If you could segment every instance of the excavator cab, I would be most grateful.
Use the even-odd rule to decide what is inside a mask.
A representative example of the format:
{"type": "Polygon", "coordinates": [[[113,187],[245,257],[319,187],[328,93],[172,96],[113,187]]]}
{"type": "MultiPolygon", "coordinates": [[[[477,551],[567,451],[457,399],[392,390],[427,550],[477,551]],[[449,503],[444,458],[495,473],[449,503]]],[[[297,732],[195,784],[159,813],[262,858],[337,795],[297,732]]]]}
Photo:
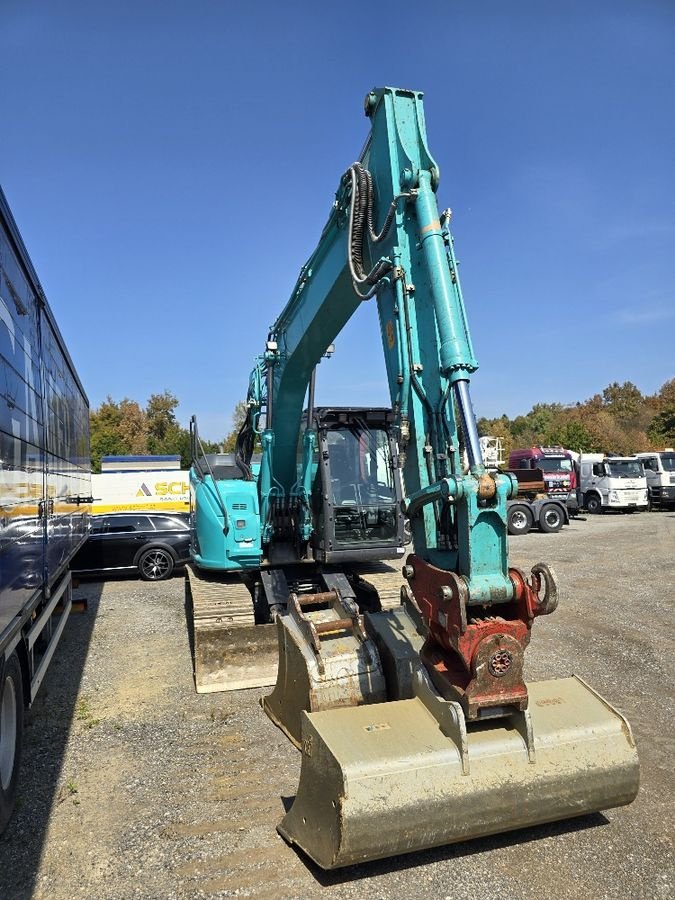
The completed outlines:
{"type": "Polygon", "coordinates": [[[192,517],[191,561],[187,581],[192,617],[196,688],[200,693],[273,685],[277,675],[277,629],[274,620],[286,610],[292,591],[323,595],[338,566],[348,575],[348,594],[362,611],[397,605],[400,592],[400,570],[382,561],[401,558],[405,551],[404,515],[401,510],[402,484],[391,409],[321,408],[305,415],[303,433],[309,417],[316,437],[313,453],[305,459],[302,435],[298,449],[298,482],[304,481],[303,466],[310,466],[312,532],[308,543],[297,539],[298,506],[273,508],[278,517],[272,548],[263,546],[259,497],[260,459],[253,454],[243,461],[235,454],[205,454],[200,443],[195,419],[191,423],[193,459],[191,471],[192,517]],[[278,538],[284,527],[290,538],[283,543],[278,538]],[[265,549],[276,552],[276,561],[265,556],[265,549]]]}
{"type": "Polygon", "coordinates": [[[386,409],[337,408],[318,408],[313,412],[318,434],[316,472],[313,483],[312,500],[314,531],[311,542],[314,558],[321,563],[353,562],[401,558],[404,553],[404,516],[401,510],[402,486],[396,442],[392,429],[392,410],[386,409]]]}

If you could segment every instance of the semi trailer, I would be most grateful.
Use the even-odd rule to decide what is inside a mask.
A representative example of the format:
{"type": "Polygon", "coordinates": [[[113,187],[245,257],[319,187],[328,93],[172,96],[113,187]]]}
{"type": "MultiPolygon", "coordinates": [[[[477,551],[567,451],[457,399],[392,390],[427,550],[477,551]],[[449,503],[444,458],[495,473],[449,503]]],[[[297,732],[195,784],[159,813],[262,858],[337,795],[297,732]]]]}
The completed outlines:
{"type": "Polygon", "coordinates": [[[0,189],[0,514],[0,833],[7,827],[15,802],[20,766],[24,709],[32,705],[60,638],[72,606],[70,561],[88,535],[91,501],[88,400],[2,190],[0,189]]]}

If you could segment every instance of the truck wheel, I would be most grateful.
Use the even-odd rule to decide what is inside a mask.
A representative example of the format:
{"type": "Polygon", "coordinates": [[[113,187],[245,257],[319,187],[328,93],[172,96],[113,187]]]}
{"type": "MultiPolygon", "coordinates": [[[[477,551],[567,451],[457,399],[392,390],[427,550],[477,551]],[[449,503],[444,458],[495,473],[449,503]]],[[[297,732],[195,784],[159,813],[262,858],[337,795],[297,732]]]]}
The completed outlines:
{"type": "Polygon", "coordinates": [[[0,684],[0,834],[4,831],[12,814],[15,803],[22,745],[24,704],[22,673],[17,655],[14,651],[6,662],[0,684]]]}
{"type": "Polygon", "coordinates": [[[589,494],[586,498],[585,503],[587,511],[591,514],[598,514],[602,512],[602,505],[600,495],[594,494],[589,494]]]}
{"type": "Polygon", "coordinates": [[[512,535],[527,534],[532,526],[533,522],[533,518],[531,513],[526,507],[518,506],[509,511],[507,517],[507,525],[508,533],[512,535]]]}
{"type": "Polygon", "coordinates": [[[545,504],[541,509],[538,520],[540,529],[544,532],[549,533],[555,533],[561,530],[564,523],[564,517],[561,510],[553,504],[545,504]]]}
{"type": "Polygon", "coordinates": [[[138,564],[139,571],[142,579],[149,581],[157,581],[167,579],[172,573],[175,565],[173,555],[166,549],[157,547],[146,550],[139,559],[138,564]]]}

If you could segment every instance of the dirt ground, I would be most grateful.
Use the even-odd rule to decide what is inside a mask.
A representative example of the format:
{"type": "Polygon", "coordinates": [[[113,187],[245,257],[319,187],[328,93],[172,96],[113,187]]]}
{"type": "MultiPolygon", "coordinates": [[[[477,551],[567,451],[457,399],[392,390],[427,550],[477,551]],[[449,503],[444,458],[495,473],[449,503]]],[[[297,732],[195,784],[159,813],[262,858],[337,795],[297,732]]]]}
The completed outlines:
{"type": "Polygon", "coordinates": [[[511,539],[511,562],[526,568],[543,559],[555,567],[564,590],[558,612],[535,622],[527,664],[529,681],[578,673],[627,715],[637,739],[642,771],[639,797],[631,806],[574,820],[390,859],[325,874],[284,843],[274,830],[296,790],[300,756],[257,705],[261,690],[197,696],[194,690],[181,577],[156,585],[127,580],[83,584],[76,593],[88,599],[88,611],[72,615],[35,707],[28,713],[18,809],[0,845],[0,899],[7,900],[248,897],[267,898],[511,898],[672,898],[675,894],[673,808],[675,643],[674,636],[675,513],[659,512],[628,516],[610,515],[578,520],[558,535],[532,534],[511,539]]]}

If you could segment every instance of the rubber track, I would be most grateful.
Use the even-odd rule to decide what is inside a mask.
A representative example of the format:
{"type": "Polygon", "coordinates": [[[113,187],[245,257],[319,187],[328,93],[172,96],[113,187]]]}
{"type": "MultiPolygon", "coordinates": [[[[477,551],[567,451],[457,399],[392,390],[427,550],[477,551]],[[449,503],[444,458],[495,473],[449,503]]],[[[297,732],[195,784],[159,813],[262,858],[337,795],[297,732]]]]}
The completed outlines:
{"type": "Polygon", "coordinates": [[[383,609],[391,609],[400,605],[400,587],[405,583],[401,571],[401,564],[392,563],[384,561],[375,561],[354,567],[353,571],[373,586],[377,590],[383,609]]]}
{"type": "Polygon", "coordinates": [[[193,607],[193,622],[195,630],[202,628],[217,626],[243,627],[255,624],[253,605],[251,595],[245,584],[239,580],[223,581],[222,577],[210,578],[188,565],[187,572],[193,607]]]}

